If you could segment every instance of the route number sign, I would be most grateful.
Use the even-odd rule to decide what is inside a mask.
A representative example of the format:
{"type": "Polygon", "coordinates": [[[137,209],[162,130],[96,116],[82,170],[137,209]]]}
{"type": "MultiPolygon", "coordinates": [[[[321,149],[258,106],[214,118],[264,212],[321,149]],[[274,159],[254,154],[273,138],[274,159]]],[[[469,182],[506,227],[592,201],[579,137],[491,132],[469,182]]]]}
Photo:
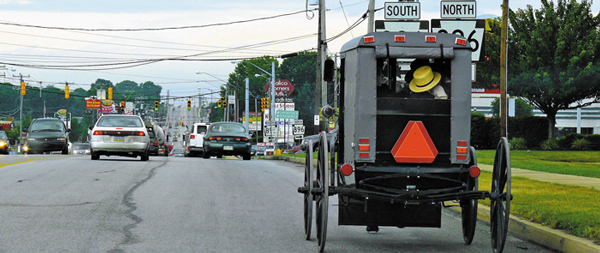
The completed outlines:
{"type": "Polygon", "coordinates": [[[431,19],[431,33],[450,33],[462,36],[466,38],[471,47],[472,52],[472,61],[476,62],[480,60],[483,42],[483,37],[485,30],[485,20],[462,20],[431,19]]]}

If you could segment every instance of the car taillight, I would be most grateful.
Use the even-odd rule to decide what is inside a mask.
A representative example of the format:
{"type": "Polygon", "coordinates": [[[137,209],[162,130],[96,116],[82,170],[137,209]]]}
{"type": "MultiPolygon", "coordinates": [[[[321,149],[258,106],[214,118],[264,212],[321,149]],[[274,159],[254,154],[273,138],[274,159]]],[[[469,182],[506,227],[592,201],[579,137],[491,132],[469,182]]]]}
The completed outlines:
{"type": "Polygon", "coordinates": [[[157,146],[157,140],[155,140],[152,145],[155,146],[157,146]]]}
{"type": "Polygon", "coordinates": [[[242,137],[236,137],[236,140],[239,141],[248,141],[248,138],[242,137]]]}
{"type": "Polygon", "coordinates": [[[103,132],[98,130],[94,131],[93,135],[103,135],[103,132]]]}
{"type": "Polygon", "coordinates": [[[142,131],[138,131],[136,135],[139,136],[145,136],[145,133],[142,131]]]}

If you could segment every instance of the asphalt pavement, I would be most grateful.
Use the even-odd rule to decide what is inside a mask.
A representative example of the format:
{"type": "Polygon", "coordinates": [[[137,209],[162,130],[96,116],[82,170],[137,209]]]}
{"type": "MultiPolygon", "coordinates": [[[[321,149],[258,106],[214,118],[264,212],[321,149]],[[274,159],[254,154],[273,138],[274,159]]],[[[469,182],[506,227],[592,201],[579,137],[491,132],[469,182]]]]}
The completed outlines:
{"type": "MultiPolygon", "coordinates": [[[[560,252],[571,253],[600,253],[600,245],[596,244],[592,241],[587,239],[571,235],[564,232],[521,219],[514,215],[510,216],[509,230],[512,234],[525,240],[527,240],[560,252]]],[[[534,171],[515,168],[511,168],[511,176],[516,177],[523,177],[539,181],[569,185],[573,185],[600,189],[600,179],[586,177],[558,174],[534,171]]],[[[489,222],[490,218],[490,210],[488,206],[480,204],[478,210],[478,218],[485,222],[489,222]]],[[[285,157],[281,156],[280,158],[287,161],[299,163],[304,163],[304,158],[285,157]]],[[[480,170],[492,171],[493,165],[479,164],[480,170]]]]}

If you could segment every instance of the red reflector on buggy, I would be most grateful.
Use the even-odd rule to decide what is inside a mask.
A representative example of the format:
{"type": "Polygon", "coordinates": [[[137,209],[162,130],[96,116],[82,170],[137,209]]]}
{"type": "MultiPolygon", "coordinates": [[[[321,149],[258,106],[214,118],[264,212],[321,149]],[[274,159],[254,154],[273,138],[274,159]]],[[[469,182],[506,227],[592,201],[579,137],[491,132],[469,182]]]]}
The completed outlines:
{"type": "Polygon", "coordinates": [[[467,146],[468,142],[467,144],[467,141],[458,141],[457,144],[459,146],[467,146]]]}
{"type": "Polygon", "coordinates": [[[353,168],[352,165],[348,164],[344,164],[343,166],[342,164],[341,171],[342,175],[346,176],[350,176],[353,172],[353,168]]]}
{"type": "Polygon", "coordinates": [[[457,155],[457,159],[460,160],[466,160],[467,158],[467,156],[465,155],[457,155]]]}
{"type": "Polygon", "coordinates": [[[360,144],[358,145],[359,147],[359,151],[369,151],[370,149],[370,145],[368,144],[360,144]]]}
{"type": "Polygon", "coordinates": [[[395,42],[405,42],[406,40],[406,39],[405,35],[395,35],[395,42]]]}
{"type": "Polygon", "coordinates": [[[391,152],[394,158],[397,163],[432,163],[437,156],[438,152],[422,121],[409,121],[393,148],[391,152]]]}
{"type": "Polygon", "coordinates": [[[469,173],[471,177],[476,178],[480,175],[480,168],[476,167],[478,166],[473,166],[471,167],[470,168],[469,173]]]}
{"type": "Polygon", "coordinates": [[[455,42],[456,44],[466,46],[467,44],[467,40],[465,39],[456,38],[456,42],[455,42]]]}
{"type": "Polygon", "coordinates": [[[436,36],[425,36],[426,42],[429,43],[435,43],[436,41],[436,36]]]}
{"type": "Polygon", "coordinates": [[[365,43],[373,43],[374,41],[374,36],[365,36],[364,38],[363,36],[364,42],[365,43]]]}
{"type": "Polygon", "coordinates": [[[462,154],[467,154],[467,148],[465,147],[457,147],[457,153],[462,154]]]}
{"type": "Polygon", "coordinates": [[[359,157],[362,158],[369,158],[369,153],[359,153],[359,157]]]}
{"type": "Polygon", "coordinates": [[[369,143],[369,138],[359,138],[359,143],[369,143]]]}

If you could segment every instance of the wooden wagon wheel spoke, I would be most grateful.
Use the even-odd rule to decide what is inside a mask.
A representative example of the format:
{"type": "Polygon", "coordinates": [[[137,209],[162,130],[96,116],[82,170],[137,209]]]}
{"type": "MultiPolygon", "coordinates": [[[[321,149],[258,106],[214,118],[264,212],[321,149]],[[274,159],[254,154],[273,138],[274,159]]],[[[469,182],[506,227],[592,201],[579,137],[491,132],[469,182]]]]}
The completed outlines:
{"type": "Polygon", "coordinates": [[[313,203],[313,197],[312,193],[313,185],[312,173],[311,172],[313,168],[313,155],[312,140],[309,140],[306,157],[305,164],[305,168],[304,187],[308,190],[304,195],[304,217],[305,239],[310,241],[312,225],[313,203]]]}
{"type": "Polygon", "coordinates": [[[328,149],[327,140],[325,132],[321,132],[320,137],[318,156],[317,167],[317,182],[319,186],[320,191],[319,195],[317,199],[317,215],[316,219],[317,231],[317,236],[319,248],[319,252],[323,252],[325,247],[327,226],[328,209],[329,189],[328,149]]]}
{"type": "Polygon", "coordinates": [[[510,214],[511,190],[511,172],[509,148],[507,139],[503,137],[499,143],[496,152],[493,169],[491,196],[490,211],[490,222],[492,246],[494,253],[498,253],[502,252],[506,241],[510,214]]]}

